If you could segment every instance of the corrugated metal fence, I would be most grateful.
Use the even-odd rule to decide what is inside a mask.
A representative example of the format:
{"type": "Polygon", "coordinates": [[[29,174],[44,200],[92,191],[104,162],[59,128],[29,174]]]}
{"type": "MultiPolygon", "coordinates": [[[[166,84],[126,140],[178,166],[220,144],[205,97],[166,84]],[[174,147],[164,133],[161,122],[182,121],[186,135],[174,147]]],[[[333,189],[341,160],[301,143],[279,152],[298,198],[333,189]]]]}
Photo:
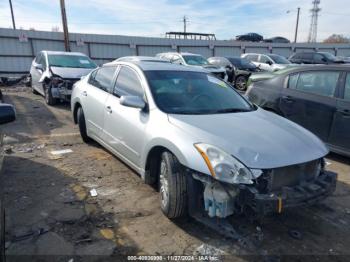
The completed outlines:
{"type": "MultiPolygon", "coordinates": [[[[137,37],[113,35],[81,34],[70,33],[70,43],[72,51],[82,52],[86,54],[99,64],[107,62],[123,56],[132,55],[138,55],[153,56],[159,52],[174,51],[199,53],[206,57],[215,56],[234,56],[243,53],[253,52],[260,53],[274,53],[289,57],[293,52],[310,50],[331,52],[336,55],[345,56],[350,56],[350,44],[322,44],[318,43],[314,44],[299,43],[295,44],[257,43],[230,41],[219,40],[215,41],[203,40],[191,40],[159,38],[137,37]]],[[[32,31],[28,30],[17,30],[0,28],[0,74],[13,73],[23,73],[28,72],[32,60],[37,53],[42,50],[49,50],[64,51],[63,33],[57,32],[32,31]]]]}

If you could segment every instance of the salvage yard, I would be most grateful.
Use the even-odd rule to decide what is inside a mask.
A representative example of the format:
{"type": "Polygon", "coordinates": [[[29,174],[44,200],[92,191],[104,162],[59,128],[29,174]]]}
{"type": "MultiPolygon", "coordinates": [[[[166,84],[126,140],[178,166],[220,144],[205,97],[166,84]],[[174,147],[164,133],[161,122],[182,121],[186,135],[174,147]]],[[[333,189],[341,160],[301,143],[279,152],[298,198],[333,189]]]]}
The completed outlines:
{"type": "Polygon", "coordinates": [[[286,212],[281,215],[267,218],[261,225],[252,224],[243,217],[236,218],[232,221],[242,237],[237,241],[228,239],[197,222],[191,219],[172,222],[163,215],[159,207],[158,193],[151,187],[143,183],[140,177],[110,153],[96,143],[84,144],[80,137],[78,127],[73,124],[69,104],[64,104],[53,107],[47,106],[43,97],[32,94],[29,88],[21,87],[3,88],[4,103],[13,104],[17,111],[17,121],[1,127],[6,136],[4,149],[5,157],[0,177],[2,194],[4,194],[6,214],[6,253],[9,259],[19,255],[79,255],[125,255],[129,254],[148,255],[190,255],[203,254],[236,256],[238,260],[245,261],[251,259],[250,255],[266,255],[273,261],[283,255],[309,255],[318,256],[325,261],[334,260],[346,261],[350,253],[350,159],[333,154],[327,157],[327,168],[338,173],[338,182],[336,192],[323,202],[315,206],[286,212]],[[52,152],[58,150],[66,150],[61,152],[52,152]]]}

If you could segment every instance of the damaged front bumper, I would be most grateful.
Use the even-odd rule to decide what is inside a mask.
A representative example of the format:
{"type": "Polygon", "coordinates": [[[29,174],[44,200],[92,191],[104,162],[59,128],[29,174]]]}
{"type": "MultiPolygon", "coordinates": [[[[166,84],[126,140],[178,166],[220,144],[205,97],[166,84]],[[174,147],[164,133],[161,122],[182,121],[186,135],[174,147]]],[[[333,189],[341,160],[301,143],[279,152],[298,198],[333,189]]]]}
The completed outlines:
{"type": "Polygon", "coordinates": [[[330,195],[335,191],[337,178],[337,174],[329,171],[323,171],[314,181],[310,182],[302,183],[296,186],[290,187],[287,186],[276,192],[267,193],[263,194],[259,193],[257,189],[253,187],[244,186],[244,189],[240,190],[240,193],[237,199],[237,203],[241,207],[243,212],[249,215],[254,215],[260,218],[270,213],[282,213],[285,209],[293,207],[298,207],[312,205],[324,199],[330,195]]]}
{"type": "MultiPolygon", "coordinates": [[[[197,186],[190,189],[195,191],[202,196],[201,207],[198,206],[198,201],[195,203],[191,198],[190,206],[193,210],[201,209],[206,212],[209,217],[215,217],[224,218],[234,214],[244,214],[253,220],[259,220],[268,214],[275,213],[282,213],[286,208],[306,206],[314,204],[324,199],[330,195],[335,191],[337,178],[337,174],[329,171],[322,170],[316,178],[310,181],[303,181],[292,186],[283,186],[263,193],[256,185],[242,185],[244,184],[235,185],[224,183],[202,174],[191,174],[197,186]],[[202,189],[198,190],[200,184],[202,189]]],[[[191,192],[194,199],[198,199],[191,192]]]]}
{"type": "Polygon", "coordinates": [[[62,79],[61,80],[56,82],[51,85],[51,91],[52,95],[54,98],[69,102],[71,98],[72,90],[74,83],[78,80],[62,79]]]}

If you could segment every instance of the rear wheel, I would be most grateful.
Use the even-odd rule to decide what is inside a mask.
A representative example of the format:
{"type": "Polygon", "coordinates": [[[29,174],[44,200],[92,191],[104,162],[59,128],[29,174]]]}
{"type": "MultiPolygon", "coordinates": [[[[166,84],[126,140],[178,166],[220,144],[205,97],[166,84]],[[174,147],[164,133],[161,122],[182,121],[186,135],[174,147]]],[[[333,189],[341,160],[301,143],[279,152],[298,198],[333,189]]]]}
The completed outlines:
{"type": "Polygon", "coordinates": [[[86,125],[84,113],[82,108],[80,106],[77,111],[77,117],[78,123],[80,134],[82,138],[82,140],[86,143],[87,143],[91,142],[91,138],[87,135],[86,125]]]}
{"type": "Polygon", "coordinates": [[[57,99],[52,96],[51,87],[49,86],[44,86],[45,98],[46,103],[51,106],[56,104],[57,103],[57,99]]]}
{"type": "Polygon", "coordinates": [[[161,156],[159,180],[161,209],[164,214],[169,218],[172,219],[183,217],[187,215],[187,188],[186,177],[184,173],[184,169],[180,163],[177,159],[171,152],[164,151],[161,156]]]}
{"type": "Polygon", "coordinates": [[[239,75],[241,76],[237,76],[237,78],[235,80],[235,88],[241,91],[245,91],[247,87],[247,80],[245,76],[239,75]]]}

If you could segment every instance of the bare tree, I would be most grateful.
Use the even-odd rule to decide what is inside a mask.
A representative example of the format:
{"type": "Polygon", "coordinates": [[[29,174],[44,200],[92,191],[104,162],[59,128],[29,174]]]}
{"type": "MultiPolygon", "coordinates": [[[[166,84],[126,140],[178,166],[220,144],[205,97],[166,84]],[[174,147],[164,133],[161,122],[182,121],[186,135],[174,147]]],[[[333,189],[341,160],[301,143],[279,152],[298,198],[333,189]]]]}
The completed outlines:
{"type": "Polygon", "coordinates": [[[327,43],[350,43],[350,39],[344,36],[345,35],[337,34],[333,34],[327,38],[322,42],[327,43]]]}

